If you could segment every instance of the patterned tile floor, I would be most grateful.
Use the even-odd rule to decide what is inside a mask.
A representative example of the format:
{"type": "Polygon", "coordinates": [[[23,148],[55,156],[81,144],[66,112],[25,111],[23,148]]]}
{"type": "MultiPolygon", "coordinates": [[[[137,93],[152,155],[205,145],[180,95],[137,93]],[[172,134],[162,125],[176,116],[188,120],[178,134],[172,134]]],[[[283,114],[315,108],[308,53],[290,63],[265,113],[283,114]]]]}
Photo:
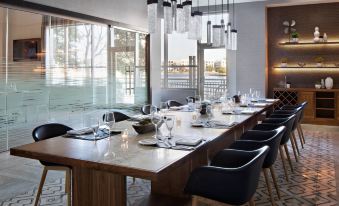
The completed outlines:
{"type": "MultiPolygon", "coordinates": [[[[272,184],[273,193],[275,197],[277,205],[325,205],[323,206],[337,205],[336,178],[336,173],[335,169],[336,161],[336,148],[333,142],[338,140],[334,139],[339,135],[339,133],[322,131],[310,131],[306,133],[306,144],[304,149],[301,149],[301,156],[296,164],[292,154],[292,159],[295,173],[290,175],[290,181],[286,183],[283,171],[280,158],[278,158],[274,167],[278,177],[278,183],[280,187],[282,199],[278,200],[272,184]]],[[[41,205],[46,205],[55,206],[64,205],[66,198],[63,185],[64,179],[56,175],[54,179],[52,178],[44,187],[42,196],[41,205]]],[[[137,205],[150,191],[150,182],[145,180],[137,179],[133,185],[132,179],[128,178],[127,182],[128,186],[128,206],[137,205]]],[[[36,184],[19,194],[14,194],[9,198],[0,202],[1,206],[13,205],[20,206],[31,205],[37,189],[36,184]]],[[[265,206],[270,204],[264,179],[262,176],[255,198],[257,205],[265,206]]],[[[25,165],[36,168],[40,168],[37,162],[29,162],[25,165]]],[[[1,168],[0,171],[1,176],[1,168]]]]}

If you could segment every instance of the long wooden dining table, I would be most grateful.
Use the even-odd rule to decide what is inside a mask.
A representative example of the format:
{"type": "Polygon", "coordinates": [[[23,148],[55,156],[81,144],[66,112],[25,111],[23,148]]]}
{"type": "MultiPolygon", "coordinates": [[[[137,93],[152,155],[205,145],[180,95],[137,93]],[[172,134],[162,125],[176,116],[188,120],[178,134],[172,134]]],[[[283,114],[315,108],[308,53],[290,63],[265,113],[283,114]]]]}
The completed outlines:
{"type": "MultiPolygon", "coordinates": [[[[90,206],[94,205],[107,206],[119,206],[126,205],[126,176],[151,180],[151,195],[157,195],[167,197],[189,199],[190,197],[184,194],[184,188],[187,181],[192,170],[200,166],[207,165],[210,159],[218,152],[226,148],[239,137],[242,133],[255,125],[265,112],[271,112],[278,101],[278,100],[263,107],[255,107],[250,109],[257,111],[252,114],[228,115],[223,115],[220,111],[215,113],[213,119],[225,122],[238,122],[235,126],[227,129],[205,128],[197,128],[191,126],[192,116],[192,112],[187,112],[173,111],[169,113],[174,115],[181,119],[181,123],[176,125],[174,129],[174,135],[184,135],[187,137],[202,137],[206,142],[201,146],[193,150],[187,151],[139,145],[138,141],[143,139],[152,138],[153,133],[149,133],[140,135],[134,132],[131,126],[133,122],[127,121],[116,124],[122,128],[130,130],[127,140],[118,135],[113,136],[109,139],[104,139],[96,141],[91,141],[67,138],[63,137],[57,137],[25,145],[10,149],[10,154],[12,155],[45,161],[68,166],[72,168],[72,206],[90,206]]],[[[159,199],[156,205],[162,205],[159,199]]]]}

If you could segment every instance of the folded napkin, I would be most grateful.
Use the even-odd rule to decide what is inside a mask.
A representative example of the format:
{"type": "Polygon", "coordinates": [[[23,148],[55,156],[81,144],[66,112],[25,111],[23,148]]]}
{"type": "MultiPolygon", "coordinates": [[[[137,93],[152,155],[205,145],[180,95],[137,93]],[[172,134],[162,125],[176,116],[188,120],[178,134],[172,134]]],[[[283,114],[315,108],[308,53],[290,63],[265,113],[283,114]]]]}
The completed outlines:
{"type": "Polygon", "coordinates": [[[195,146],[199,145],[202,141],[203,139],[199,137],[182,137],[184,138],[180,138],[175,141],[176,144],[179,145],[191,146],[195,146]]]}
{"type": "Polygon", "coordinates": [[[244,110],[240,112],[242,113],[240,114],[253,114],[257,112],[253,110],[244,110]]]}
{"type": "Polygon", "coordinates": [[[77,135],[81,135],[93,133],[93,129],[92,128],[86,127],[87,128],[83,128],[78,130],[71,130],[67,131],[67,135],[75,135],[75,136],[77,135]]]}
{"type": "Polygon", "coordinates": [[[264,107],[268,105],[267,103],[254,103],[253,106],[258,107],[264,107]]]}
{"type": "Polygon", "coordinates": [[[173,106],[169,108],[169,110],[174,111],[180,110],[184,107],[180,106],[173,106]]]}
{"type": "Polygon", "coordinates": [[[207,123],[205,127],[210,128],[223,129],[227,129],[232,127],[238,124],[237,122],[226,122],[213,120],[211,121],[210,121],[207,123]]]}

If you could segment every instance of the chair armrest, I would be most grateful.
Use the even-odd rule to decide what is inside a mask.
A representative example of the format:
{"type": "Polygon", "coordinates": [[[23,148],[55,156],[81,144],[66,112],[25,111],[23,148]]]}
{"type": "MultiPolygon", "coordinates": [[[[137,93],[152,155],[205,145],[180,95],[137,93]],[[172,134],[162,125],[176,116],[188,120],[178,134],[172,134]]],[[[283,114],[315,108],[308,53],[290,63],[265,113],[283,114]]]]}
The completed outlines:
{"type": "Polygon", "coordinates": [[[226,149],[217,153],[213,158],[211,162],[211,166],[221,167],[231,169],[236,169],[242,167],[257,155],[257,151],[247,151],[231,149],[226,149]]]}
{"type": "Polygon", "coordinates": [[[269,131],[277,129],[279,126],[277,124],[267,123],[262,123],[260,124],[259,124],[253,127],[251,130],[256,130],[265,131],[269,131]]]}

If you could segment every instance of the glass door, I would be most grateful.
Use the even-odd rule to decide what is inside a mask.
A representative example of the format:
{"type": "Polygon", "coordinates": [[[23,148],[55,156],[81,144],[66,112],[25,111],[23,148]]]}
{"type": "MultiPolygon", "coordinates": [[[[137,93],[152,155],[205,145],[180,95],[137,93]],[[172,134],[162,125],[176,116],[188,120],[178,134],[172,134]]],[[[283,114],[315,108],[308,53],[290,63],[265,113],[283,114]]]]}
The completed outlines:
{"type": "Polygon", "coordinates": [[[219,99],[220,97],[225,96],[227,90],[226,85],[227,77],[226,48],[215,48],[208,46],[204,44],[200,44],[198,49],[199,55],[199,63],[200,71],[199,80],[200,78],[199,91],[200,95],[209,100],[215,99],[219,99]]]}

